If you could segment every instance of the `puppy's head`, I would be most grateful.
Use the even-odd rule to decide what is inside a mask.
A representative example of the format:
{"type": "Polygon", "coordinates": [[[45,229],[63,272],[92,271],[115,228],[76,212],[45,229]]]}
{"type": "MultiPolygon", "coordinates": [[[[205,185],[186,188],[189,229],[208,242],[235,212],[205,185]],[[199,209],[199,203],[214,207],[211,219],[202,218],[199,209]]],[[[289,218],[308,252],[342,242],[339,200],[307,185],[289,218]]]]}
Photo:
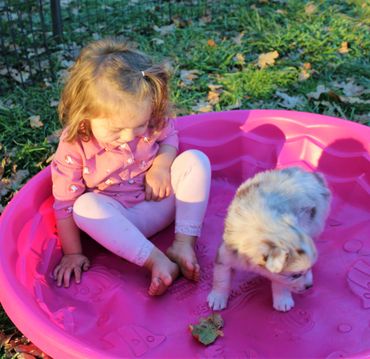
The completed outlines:
{"type": "Polygon", "coordinates": [[[274,237],[267,238],[263,242],[260,249],[259,263],[258,264],[266,276],[272,280],[283,284],[293,292],[302,292],[312,287],[313,283],[312,273],[311,269],[317,259],[317,251],[312,238],[307,235],[292,223],[289,218],[284,220],[282,227],[285,227],[283,231],[278,234],[274,237]]]}

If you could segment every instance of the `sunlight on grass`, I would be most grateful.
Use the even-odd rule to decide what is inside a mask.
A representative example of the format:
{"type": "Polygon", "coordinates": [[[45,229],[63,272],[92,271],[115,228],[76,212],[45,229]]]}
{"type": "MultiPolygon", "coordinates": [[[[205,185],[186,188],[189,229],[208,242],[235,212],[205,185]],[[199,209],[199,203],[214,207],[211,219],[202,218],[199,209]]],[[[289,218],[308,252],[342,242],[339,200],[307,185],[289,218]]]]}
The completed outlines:
{"type": "Polygon", "coordinates": [[[242,100],[244,98],[248,98],[252,100],[267,98],[272,95],[277,88],[281,87],[285,87],[296,81],[298,76],[297,69],[291,67],[280,69],[282,68],[257,69],[254,67],[250,66],[247,68],[240,72],[227,74],[219,80],[225,87],[225,91],[223,99],[226,103],[235,103],[242,100]]]}

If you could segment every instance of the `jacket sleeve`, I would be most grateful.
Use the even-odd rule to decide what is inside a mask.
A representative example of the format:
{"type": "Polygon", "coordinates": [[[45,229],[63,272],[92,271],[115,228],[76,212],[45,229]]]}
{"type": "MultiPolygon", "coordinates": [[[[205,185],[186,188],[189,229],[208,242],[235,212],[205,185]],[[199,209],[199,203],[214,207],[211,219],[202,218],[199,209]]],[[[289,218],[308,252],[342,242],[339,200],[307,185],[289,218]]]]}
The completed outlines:
{"type": "Polygon", "coordinates": [[[52,192],[55,200],[53,205],[55,213],[57,219],[65,218],[71,216],[74,202],[79,196],[85,192],[86,187],[83,178],[83,169],[82,152],[78,143],[70,143],[63,141],[63,134],[51,165],[52,183],[53,183],[52,192]]]}
{"type": "Polygon", "coordinates": [[[175,129],[174,122],[171,118],[170,120],[168,120],[167,126],[162,130],[157,140],[158,144],[165,144],[170,145],[176,148],[177,149],[179,148],[179,144],[178,131],[175,129]]]}

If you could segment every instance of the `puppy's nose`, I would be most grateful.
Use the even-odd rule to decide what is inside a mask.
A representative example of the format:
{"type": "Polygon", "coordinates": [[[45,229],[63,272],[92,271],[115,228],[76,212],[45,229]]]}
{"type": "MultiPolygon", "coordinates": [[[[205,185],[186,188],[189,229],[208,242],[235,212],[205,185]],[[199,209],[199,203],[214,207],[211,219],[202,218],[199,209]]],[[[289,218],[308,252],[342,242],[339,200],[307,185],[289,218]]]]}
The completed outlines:
{"type": "Polygon", "coordinates": [[[312,288],[313,285],[311,284],[306,284],[305,286],[305,290],[307,290],[311,288],[312,288]]]}

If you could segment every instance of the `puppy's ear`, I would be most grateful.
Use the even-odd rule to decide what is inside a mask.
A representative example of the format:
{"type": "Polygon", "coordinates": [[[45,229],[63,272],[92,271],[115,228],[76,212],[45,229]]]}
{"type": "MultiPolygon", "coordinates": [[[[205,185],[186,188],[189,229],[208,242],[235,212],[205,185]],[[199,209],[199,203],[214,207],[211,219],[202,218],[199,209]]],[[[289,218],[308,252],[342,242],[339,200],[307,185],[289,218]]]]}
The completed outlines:
{"type": "Polygon", "coordinates": [[[279,273],[283,270],[288,255],[287,251],[281,248],[276,247],[271,249],[270,253],[268,254],[267,259],[265,265],[266,269],[273,273],[279,273]]]}

